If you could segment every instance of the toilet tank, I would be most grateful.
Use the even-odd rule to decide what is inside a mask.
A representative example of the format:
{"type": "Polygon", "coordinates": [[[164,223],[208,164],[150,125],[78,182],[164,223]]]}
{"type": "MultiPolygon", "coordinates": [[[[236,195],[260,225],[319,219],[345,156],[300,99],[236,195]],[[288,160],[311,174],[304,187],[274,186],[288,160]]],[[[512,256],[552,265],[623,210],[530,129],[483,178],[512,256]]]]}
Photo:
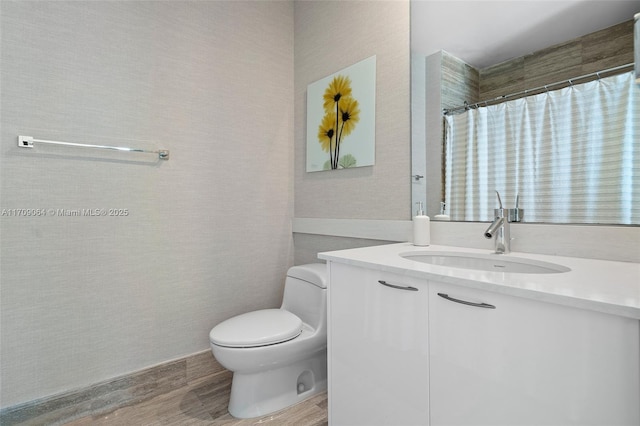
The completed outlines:
{"type": "Polygon", "coordinates": [[[326,328],[326,301],[327,269],[327,265],[318,263],[294,266],[288,270],[285,285],[283,301],[281,308],[293,313],[299,317],[302,321],[315,329],[326,328]]]}

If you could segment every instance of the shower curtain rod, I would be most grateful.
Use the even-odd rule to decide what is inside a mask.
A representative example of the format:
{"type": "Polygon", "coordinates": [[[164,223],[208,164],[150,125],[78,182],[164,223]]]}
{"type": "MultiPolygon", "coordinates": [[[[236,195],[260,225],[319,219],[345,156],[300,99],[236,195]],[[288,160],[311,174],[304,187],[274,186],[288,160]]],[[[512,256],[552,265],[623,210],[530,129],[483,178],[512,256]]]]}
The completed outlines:
{"type": "Polygon", "coordinates": [[[149,153],[158,154],[158,158],[162,160],[169,160],[169,150],[148,150],[137,148],[115,146],[97,145],[80,143],[56,141],[36,139],[31,136],[24,136],[20,135],[18,138],[18,146],[24,148],[33,148],[35,143],[60,145],[69,146],[89,148],[113,150],[124,151],[128,152],[149,153]]]}
{"type": "Polygon", "coordinates": [[[513,97],[520,97],[521,95],[536,94],[548,91],[551,86],[566,85],[567,83],[572,86],[575,81],[582,80],[596,76],[599,80],[602,74],[606,74],[618,72],[623,73],[626,68],[633,70],[635,62],[626,64],[576,77],[530,89],[526,89],[522,91],[509,94],[471,104],[469,104],[465,101],[464,105],[452,108],[443,109],[443,114],[446,115],[461,111],[477,108],[481,106],[486,106],[503,102],[513,97]]]}

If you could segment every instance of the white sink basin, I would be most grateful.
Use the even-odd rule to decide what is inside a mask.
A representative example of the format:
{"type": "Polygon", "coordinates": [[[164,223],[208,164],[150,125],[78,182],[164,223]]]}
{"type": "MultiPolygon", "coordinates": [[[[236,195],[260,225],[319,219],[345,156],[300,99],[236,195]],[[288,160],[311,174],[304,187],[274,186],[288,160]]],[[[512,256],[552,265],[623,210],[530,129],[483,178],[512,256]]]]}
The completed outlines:
{"type": "Polygon", "coordinates": [[[570,271],[570,268],[557,264],[530,259],[507,257],[505,255],[456,252],[447,252],[416,251],[412,252],[400,253],[401,257],[414,261],[435,265],[456,268],[479,270],[493,272],[515,273],[536,274],[545,274],[562,273],[570,271]]]}

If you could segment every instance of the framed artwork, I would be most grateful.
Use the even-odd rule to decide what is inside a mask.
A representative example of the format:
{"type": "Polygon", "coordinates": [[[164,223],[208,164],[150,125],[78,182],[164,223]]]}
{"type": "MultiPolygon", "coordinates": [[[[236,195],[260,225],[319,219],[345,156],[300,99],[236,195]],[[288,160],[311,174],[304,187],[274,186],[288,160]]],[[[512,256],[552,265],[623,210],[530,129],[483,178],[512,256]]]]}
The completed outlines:
{"type": "Polygon", "coordinates": [[[307,91],[307,157],[306,172],[313,172],[357,167],[372,166],[375,162],[375,100],[376,78],[376,57],[372,56],[340,71],[309,85],[307,91]]]}

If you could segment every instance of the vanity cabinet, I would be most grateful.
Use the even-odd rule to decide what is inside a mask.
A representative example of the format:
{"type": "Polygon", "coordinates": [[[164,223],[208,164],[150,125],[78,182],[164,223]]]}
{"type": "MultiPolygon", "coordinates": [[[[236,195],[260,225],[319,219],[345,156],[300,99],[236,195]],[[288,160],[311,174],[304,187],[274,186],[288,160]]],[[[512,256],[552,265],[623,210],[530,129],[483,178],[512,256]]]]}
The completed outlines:
{"type": "Polygon", "coordinates": [[[385,425],[424,425],[428,423],[429,391],[428,334],[428,291],[425,282],[397,275],[331,262],[330,267],[330,277],[328,313],[329,389],[329,424],[334,425],[366,426],[385,425]],[[379,283],[380,280],[402,288],[390,287],[379,283]]]}
{"type": "Polygon", "coordinates": [[[640,424],[640,324],[638,320],[472,288],[330,261],[329,304],[329,423],[334,426],[355,425],[635,425],[640,424]],[[400,287],[386,287],[380,281],[400,287]]]}
{"type": "Polygon", "coordinates": [[[640,365],[638,320],[457,286],[429,282],[429,342],[431,425],[639,425],[640,421],[639,369],[640,365]]]}

